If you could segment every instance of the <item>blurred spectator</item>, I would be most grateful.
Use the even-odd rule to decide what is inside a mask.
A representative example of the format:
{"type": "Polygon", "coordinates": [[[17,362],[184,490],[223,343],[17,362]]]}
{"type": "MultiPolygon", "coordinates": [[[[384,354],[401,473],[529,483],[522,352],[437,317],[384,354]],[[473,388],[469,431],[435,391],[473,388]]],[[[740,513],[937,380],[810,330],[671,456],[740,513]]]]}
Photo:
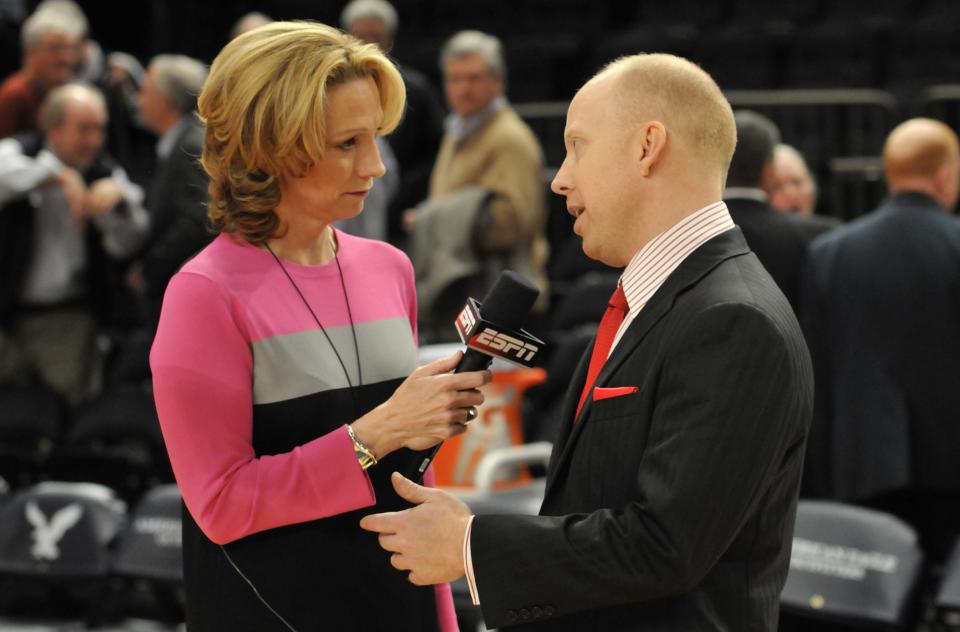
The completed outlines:
{"type": "Polygon", "coordinates": [[[802,155],[792,146],[781,143],[776,146],[774,154],[774,162],[775,180],[770,199],[771,205],[778,211],[808,216],[814,213],[818,194],[817,185],[802,155]]]}
{"type": "Polygon", "coordinates": [[[80,30],[80,40],[78,44],[78,52],[72,80],[97,85],[106,72],[105,58],[102,49],[99,44],[90,37],[89,21],[80,6],[72,0],[44,0],[36,7],[35,12],[52,11],[57,12],[77,25],[80,30]]]}
{"type": "Polygon", "coordinates": [[[428,201],[405,215],[405,221],[413,231],[412,257],[418,274],[417,286],[423,324],[439,336],[454,335],[453,319],[467,295],[482,295],[502,269],[510,268],[533,279],[541,289],[538,311],[543,311],[547,297],[544,265],[547,257],[542,151],[534,134],[509,105],[505,97],[506,70],[499,38],[477,31],[461,31],[445,44],[440,57],[447,99],[452,111],[445,121],[445,135],[432,172],[428,201]]]}
{"type": "Polygon", "coordinates": [[[250,12],[242,16],[236,21],[231,29],[230,38],[233,39],[251,30],[272,22],[274,20],[262,12],[250,12]]]}
{"type": "Polygon", "coordinates": [[[69,84],[52,90],[43,103],[40,121],[43,131],[26,132],[0,141],[0,349],[0,379],[22,379],[32,371],[75,405],[87,396],[96,370],[93,343],[96,316],[107,311],[115,294],[110,282],[118,278],[112,262],[130,255],[139,245],[149,220],[142,206],[143,191],[129,181],[123,169],[102,152],[107,113],[102,95],[89,85],[69,84]]]}
{"type": "Polygon", "coordinates": [[[829,228],[805,216],[786,214],[775,211],[769,203],[770,195],[775,189],[774,149],[780,140],[779,130],[771,120],[753,111],[739,110],[734,113],[737,129],[737,144],[728,174],[724,198],[735,224],[741,228],[749,245],[796,310],[798,305],[799,278],[809,241],[829,228]]]}
{"type": "Polygon", "coordinates": [[[21,41],[23,53],[23,64],[21,70],[9,76],[0,86],[0,139],[22,131],[36,129],[39,110],[44,97],[51,89],[72,79],[78,62],[80,42],[85,30],[85,23],[79,23],[69,15],[56,9],[42,9],[34,12],[23,24],[21,31],[21,41]]]}
{"type": "Polygon", "coordinates": [[[150,217],[150,230],[142,254],[129,269],[126,278],[127,286],[144,299],[148,323],[152,326],[156,321],[167,282],[186,260],[208,243],[212,235],[207,229],[205,204],[207,179],[198,161],[203,146],[204,129],[195,115],[197,97],[207,76],[207,69],[200,61],[181,55],[160,55],[153,58],[148,68],[139,101],[144,123],[160,138],[156,148],[157,167],[147,190],[146,204],[150,217]]]}
{"type": "Polygon", "coordinates": [[[153,144],[152,136],[140,125],[138,108],[130,97],[132,91],[130,84],[142,79],[143,68],[135,58],[125,53],[113,53],[106,55],[100,44],[91,37],[89,20],[80,6],[73,0],[42,0],[35,12],[56,12],[77,26],[80,34],[76,64],[72,80],[94,85],[104,93],[108,110],[108,128],[106,134],[106,151],[123,166],[132,180],[141,185],[148,181],[148,174],[154,169],[153,144]]]}
{"type": "Polygon", "coordinates": [[[808,219],[800,223],[810,240],[823,232],[841,225],[842,221],[833,217],[815,214],[818,191],[817,184],[802,155],[792,146],[780,143],[776,147],[774,153],[774,182],[770,195],[771,206],[778,211],[803,216],[808,219]]]}
{"type": "MultiPolygon", "coordinates": [[[[407,91],[407,104],[404,118],[399,126],[386,141],[387,147],[381,147],[381,156],[387,169],[385,177],[375,181],[372,197],[367,199],[364,212],[358,217],[358,221],[372,221],[383,201],[387,202],[386,215],[386,237],[380,237],[400,246],[407,236],[402,227],[402,213],[427,197],[430,173],[439,148],[442,135],[442,107],[427,78],[417,70],[399,65],[407,91]],[[392,184],[390,179],[396,179],[399,172],[398,184],[392,184]],[[391,169],[391,160],[397,168],[391,169]],[[396,191],[388,191],[392,185],[396,191]]],[[[390,53],[393,47],[398,25],[398,17],[392,5],[384,0],[354,0],[346,5],[341,14],[341,27],[364,42],[378,45],[386,53],[390,53]]]]}
{"type": "Polygon", "coordinates": [[[115,51],[107,54],[105,75],[101,79],[99,85],[107,99],[109,115],[107,141],[108,151],[123,165],[133,180],[142,185],[147,184],[155,166],[155,138],[142,119],[138,101],[140,90],[145,78],[145,70],[139,60],[125,52],[115,51]]]}
{"type": "Polygon", "coordinates": [[[816,240],[811,247],[805,278],[802,321],[810,342],[816,381],[815,406],[807,458],[805,494],[860,502],[898,489],[911,502],[931,508],[937,506],[919,493],[952,494],[949,504],[939,506],[940,516],[931,515],[928,524],[946,532],[938,542],[921,542],[927,552],[942,555],[960,527],[955,509],[960,489],[960,468],[957,464],[957,448],[960,444],[960,389],[956,389],[960,366],[960,223],[950,214],[957,201],[960,184],[960,150],[956,134],[945,124],[929,119],[911,119],[895,128],[884,143],[883,159],[890,197],[876,210],[816,240]]]}

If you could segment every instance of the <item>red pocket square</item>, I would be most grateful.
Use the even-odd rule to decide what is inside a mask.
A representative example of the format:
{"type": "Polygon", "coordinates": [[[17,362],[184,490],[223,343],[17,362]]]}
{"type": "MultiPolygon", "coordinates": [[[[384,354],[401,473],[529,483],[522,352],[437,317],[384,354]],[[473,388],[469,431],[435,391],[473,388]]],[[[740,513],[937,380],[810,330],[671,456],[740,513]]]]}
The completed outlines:
{"type": "Polygon", "coordinates": [[[606,399],[622,396],[638,392],[640,387],[632,386],[624,386],[622,387],[594,387],[593,396],[594,402],[606,399]]]}

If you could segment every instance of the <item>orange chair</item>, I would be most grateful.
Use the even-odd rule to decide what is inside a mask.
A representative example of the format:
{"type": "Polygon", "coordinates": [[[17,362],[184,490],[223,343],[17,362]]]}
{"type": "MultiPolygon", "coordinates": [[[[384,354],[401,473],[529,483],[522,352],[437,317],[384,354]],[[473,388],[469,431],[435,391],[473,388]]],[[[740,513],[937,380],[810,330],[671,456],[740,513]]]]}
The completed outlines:
{"type": "MultiPolygon", "coordinates": [[[[490,450],[524,443],[521,410],[525,390],[546,381],[546,372],[540,368],[517,368],[513,370],[498,370],[495,364],[491,383],[482,388],[485,398],[484,404],[478,408],[478,416],[470,425],[467,432],[445,442],[433,462],[437,487],[471,487],[478,461],[490,450]]],[[[528,483],[531,479],[526,467],[516,467],[504,472],[494,483],[494,489],[504,489],[528,483]]]]}

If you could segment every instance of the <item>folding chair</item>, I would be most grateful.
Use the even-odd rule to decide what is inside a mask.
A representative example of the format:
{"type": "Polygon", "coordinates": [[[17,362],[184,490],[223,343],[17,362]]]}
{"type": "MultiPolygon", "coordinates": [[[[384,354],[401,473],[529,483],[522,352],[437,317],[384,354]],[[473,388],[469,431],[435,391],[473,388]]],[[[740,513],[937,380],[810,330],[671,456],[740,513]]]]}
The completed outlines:
{"type": "Polygon", "coordinates": [[[115,384],[100,397],[82,409],[49,460],[48,469],[52,477],[61,480],[94,481],[115,489],[126,501],[131,502],[153,486],[173,480],[166,454],[151,392],[139,384],[115,384]]]}
{"type": "Polygon", "coordinates": [[[111,590],[101,617],[111,623],[106,627],[95,628],[97,632],[138,630],[143,629],[170,631],[183,622],[185,603],[183,588],[182,529],[182,501],[177,485],[169,484],[153,488],[140,501],[119,538],[111,558],[111,590]]]}
{"type": "Polygon", "coordinates": [[[960,631],[960,539],[958,539],[944,569],[941,583],[935,598],[936,620],[935,632],[955,632],[960,631]]]}
{"type": "Polygon", "coordinates": [[[125,522],[125,505],[110,488],[91,483],[46,482],[29,487],[17,492],[0,507],[0,613],[12,617],[79,619],[92,621],[105,590],[109,571],[109,548],[125,522]]]}
{"type": "Polygon", "coordinates": [[[789,574],[781,597],[781,630],[788,632],[795,630],[906,629],[921,574],[924,556],[918,545],[915,531],[905,523],[888,514],[841,503],[822,501],[799,501],[789,574]]]}
{"type": "Polygon", "coordinates": [[[38,384],[30,386],[0,385],[0,477],[5,478],[12,487],[20,487],[37,481],[42,473],[46,461],[60,435],[64,419],[64,405],[58,394],[43,385],[38,384]]]}

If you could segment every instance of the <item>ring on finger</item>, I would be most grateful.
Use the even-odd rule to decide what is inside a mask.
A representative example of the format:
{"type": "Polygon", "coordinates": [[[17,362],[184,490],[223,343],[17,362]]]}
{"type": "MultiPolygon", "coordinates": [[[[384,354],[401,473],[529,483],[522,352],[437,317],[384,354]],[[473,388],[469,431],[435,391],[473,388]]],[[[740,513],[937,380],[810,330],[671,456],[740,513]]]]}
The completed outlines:
{"type": "Polygon", "coordinates": [[[470,423],[475,420],[478,414],[477,408],[475,406],[471,406],[466,409],[466,420],[464,425],[468,425],[470,423]]]}

